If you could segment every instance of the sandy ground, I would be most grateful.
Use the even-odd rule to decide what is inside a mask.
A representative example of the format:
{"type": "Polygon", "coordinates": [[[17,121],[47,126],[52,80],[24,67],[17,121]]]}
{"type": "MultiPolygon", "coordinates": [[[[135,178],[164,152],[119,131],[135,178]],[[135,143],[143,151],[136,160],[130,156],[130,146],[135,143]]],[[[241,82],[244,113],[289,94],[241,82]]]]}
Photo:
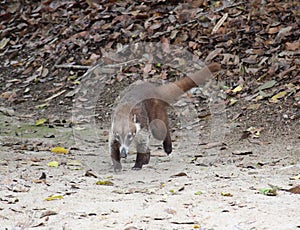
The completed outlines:
{"type": "MultiPolygon", "coordinates": [[[[288,189],[300,184],[299,180],[289,179],[300,174],[300,146],[298,138],[271,138],[268,144],[259,145],[251,143],[247,140],[235,141],[228,135],[225,139],[226,146],[216,146],[205,149],[205,145],[199,147],[194,151],[195,140],[174,141],[174,153],[166,157],[162,151],[153,146],[153,155],[149,164],[140,171],[132,171],[135,155],[130,155],[123,163],[123,171],[117,174],[112,171],[110,159],[106,151],[100,153],[98,149],[72,150],[66,155],[55,154],[48,151],[13,150],[12,146],[2,146],[9,141],[6,136],[1,138],[0,161],[0,229],[295,229],[300,228],[300,208],[299,201],[300,195],[278,189],[276,197],[260,194],[259,189],[270,188],[270,184],[284,189],[288,189]],[[47,163],[56,159],[60,165],[56,168],[47,167],[47,163]],[[112,185],[96,185],[98,180],[112,182],[112,185]],[[61,199],[48,201],[44,199],[57,194],[61,199]],[[39,180],[43,172],[46,174],[46,180],[39,180]],[[92,174],[85,174],[90,166],[93,170],[92,174]],[[81,163],[85,165],[78,165],[73,161],[81,163]]],[[[175,134],[181,135],[185,132],[193,132],[193,130],[186,130],[175,134]]]]}

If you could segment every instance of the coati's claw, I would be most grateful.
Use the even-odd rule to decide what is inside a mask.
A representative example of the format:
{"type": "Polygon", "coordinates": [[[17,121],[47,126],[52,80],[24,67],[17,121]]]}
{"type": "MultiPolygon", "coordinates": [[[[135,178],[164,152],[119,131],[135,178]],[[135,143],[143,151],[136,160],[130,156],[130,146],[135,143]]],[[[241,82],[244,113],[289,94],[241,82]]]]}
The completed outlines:
{"type": "Polygon", "coordinates": [[[142,166],[140,166],[140,167],[135,165],[132,167],[132,171],[133,170],[137,171],[142,169],[142,166]]]}

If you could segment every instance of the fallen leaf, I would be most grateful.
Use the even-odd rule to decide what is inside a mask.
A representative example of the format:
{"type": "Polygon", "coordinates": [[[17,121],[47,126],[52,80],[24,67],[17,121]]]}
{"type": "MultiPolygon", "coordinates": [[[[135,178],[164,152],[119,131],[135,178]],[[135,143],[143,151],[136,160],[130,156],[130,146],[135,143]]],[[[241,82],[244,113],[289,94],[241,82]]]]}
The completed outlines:
{"type": "Polygon", "coordinates": [[[45,123],[47,120],[46,118],[42,118],[38,120],[34,123],[36,124],[34,125],[39,126],[45,123]]]}
{"type": "Polygon", "coordinates": [[[256,110],[260,108],[261,104],[257,103],[256,104],[252,104],[247,107],[248,110],[256,110]]]}
{"type": "Polygon", "coordinates": [[[186,176],[187,176],[187,174],[183,172],[181,172],[179,173],[171,176],[171,178],[181,177],[186,176]]]}
{"type": "Polygon", "coordinates": [[[222,196],[231,197],[233,196],[231,193],[227,192],[221,192],[221,194],[222,196]]]}
{"type": "Polygon", "coordinates": [[[65,198],[61,195],[55,195],[53,196],[52,196],[45,198],[46,201],[59,200],[65,198]]]}
{"type": "Polygon", "coordinates": [[[70,166],[82,166],[82,163],[80,161],[76,160],[71,160],[67,162],[67,165],[70,166]]]}
{"type": "Polygon", "coordinates": [[[271,88],[278,82],[274,80],[272,80],[265,82],[265,83],[258,87],[256,91],[260,91],[271,88]]]}
{"type": "Polygon", "coordinates": [[[300,194],[300,185],[298,185],[294,187],[286,191],[296,194],[300,194]]]}
{"type": "Polygon", "coordinates": [[[60,146],[56,147],[53,147],[51,150],[51,152],[55,153],[59,153],[66,154],[68,153],[68,150],[62,147],[58,147],[60,146]]]}
{"type": "Polygon", "coordinates": [[[243,89],[243,85],[239,85],[233,89],[232,92],[235,93],[239,92],[243,89]]]}
{"type": "Polygon", "coordinates": [[[113,182],[112,182],[108,180],[100,180],[96,182],[96,185],[101,185],[110,186],[114,185],[113,182]]]}
{"type": "Polygon", "coordinates": [[[204,193],[201,191],[197,191],[193,194],[196,195],[202,195],[204,193]]]}
{"type": "Polygon", "coordinates": [[[300,174],[296,176],[295,176],[288,178],[291,180],[300,180],[300,174]]]}
{"type": "Polygon", "coordinates": [[[229,103],[230,106],[232,106],[238,102],[238,100],[234,98],[230,98],[229,103]]]}
{"type": "Polygon", "coordinates": [[[57,168],[59,165],[60,164],[56,161],[50,161],[52,162],[48,162],[47,165],[47,166],[52,167],[53,167],[57,168]]]}
{"type": "Polygon", "coordinates": [[[287,42],[285,44],[285,49],[291,51],[295,51],[299,49],[300,44],[299,39],[298,41],[292,42],[293,43],[287,42]]]}
{"type": "Polygon", "coordinates": [[[58,213],[54,211],[48,210],[50,211],[46,211],[41,214],[40,218],[42,218],[53,215],[57,215],[58,213]]]}
{"type": "Polygon", "coordinates": [[[48,107],[50,105],[48,103],[45,103],[35,106],[36,109],[43,109],[48,107]]]}
{"type": "Polygon", "coordinates": [[[138,228],[133,226],[128,226],[130,227],[127,227],[123,230],[138,230],[138,228]]]}
{"type": "Polygon", "coordinates": [[[8,43],[10,40],[9,38],[3,38],[0,42],[0,50],[4,48],[5,48],[5,47],[8,43]]]}
{"type": "Polygon", "coordinates": [[[176,210],[170,208],[166,208],[168,209],[163,210],[169,214],[175,215],[177,213],[176,210]]]}
{"type": "Polygon", "coordinates": [[[278,93],[271,98],[270,101],[271,102],[275,103],[279,101],[277,100],[280,99],[284,97],[287,93],[286,91],[282,91],[278,93]]]}
{"type": "Polygon", "coordinates": [[[88,170],[87,172],[86,170],[85,176],[90,177],[98,178],[97,174],[90,170],[88,170]]]}
{"type": "Polygon", "coordinates": [[[274,196],[278,195],[277,190],[276,188],[262,188],[264,189],[260,189],[259,192],[264,195],[270,196],[274,196]]]}

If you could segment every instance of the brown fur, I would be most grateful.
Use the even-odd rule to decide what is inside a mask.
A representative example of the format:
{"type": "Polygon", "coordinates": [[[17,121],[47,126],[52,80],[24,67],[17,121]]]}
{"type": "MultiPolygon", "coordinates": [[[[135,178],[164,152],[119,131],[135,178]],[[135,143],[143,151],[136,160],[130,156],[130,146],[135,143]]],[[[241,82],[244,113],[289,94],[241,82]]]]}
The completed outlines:
{"type": "Polygon", "coordinates": [[[151,133],[155,139],[162,140],[164,151],[169,155],[172,151],[172,145],[169,127],[167,111],[167,106],[172,103],[183,93],[199,85],[202,85],[206,82],[211,79],[211,72],[215,72],[220,70],[220,64],[213,63],[191,75],[175,82],[160,86],[157,87],[151,84],[147,83],[138,84],[128,91],[121,100],[115,110],[112,120],[112,125],[110,135],[110,152],[115,171],[120,171],[122,168],[119,158],[127,156],[129,144],[135,140],[137,155],[133,169],[141,169],[143,165],[148,164],[150,159],[149,139],[151,133]]]}

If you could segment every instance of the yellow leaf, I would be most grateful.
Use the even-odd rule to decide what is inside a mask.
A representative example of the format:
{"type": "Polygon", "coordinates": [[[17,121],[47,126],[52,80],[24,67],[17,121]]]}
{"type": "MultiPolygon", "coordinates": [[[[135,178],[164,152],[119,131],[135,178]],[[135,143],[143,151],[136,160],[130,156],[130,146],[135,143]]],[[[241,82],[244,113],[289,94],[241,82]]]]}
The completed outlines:
{"type": "Polygon", "coordinates": [[[233,195],[231,193],[227,192],[221,192],[221,195],[224,196],[232,197],[233,195]]]}
{"type": "Polygon", "coordinates": [[[57,196],[52,196],[45,198],[46,201],[50,201],[55,200],[63,199],[64,197],[60,195],[55,195],[57,196]]]}
{"type": "Polygon", "coordinates": [[[243,88],[243,85],[240,85],[236,87],[231,91],[234,93],[240,92],[243,88]]]}
{"type": "Polygon", "coordinates": [[[291,180],[300,180],[300,173],[299,175],[292,177],[288,178],[291,180]]]}
{"type": "Polygon", "coordinates": [[[67,165],[70,166],[82,166],[81,162],[77,160],[71,160],[67,162],[67,165]]]}
{"type": "Polygon", "coordinates": [[[96,185],[102,185],[111,186],[114,184],[110,181],[108,180],[104,180],[102,181],[98,181],[97,180],[96,185]]]}
{"type": "Polygon", "coordinates": [[[229,105],[231,106],[235,104],[238,100],[234,98],[231,98],[230,101],[229,105]]]}
{"type": "Polygon", "coordinates": [[[51,152],[55,153],[59,153],[66,154],[68,153],[68,150],[62,147],[53,147],[51,150],[51,152]]]}
{"type": "Polygon", "coordinates": [[[47,166],[52,167],[53,167],[57,168],[59,164],[57,161],[50,161],[52,162],[48,162],[47,165],[47,166]]]}
{"type": "Polygon", "coordinates": [[[254,104],[252,104],[247,107],[248,110],[253,110],[260,109],[258,108],[262,105],[258,103],[254,104]]]}
{"type": "Polygon", "coordinates": [[[34,125],[39,126],[45,123],[47,120],[46,118],[42,118],[38,120],[34,123],[36,124],[34,125]]]}
{"type": "Polygon", "coordinates": [[[270,101],[273,102],[277,102],[278,100],[279,99],[284,97],[287,93],[286,91],[282,91],[278,93],[272,97],[270,101]]]}

